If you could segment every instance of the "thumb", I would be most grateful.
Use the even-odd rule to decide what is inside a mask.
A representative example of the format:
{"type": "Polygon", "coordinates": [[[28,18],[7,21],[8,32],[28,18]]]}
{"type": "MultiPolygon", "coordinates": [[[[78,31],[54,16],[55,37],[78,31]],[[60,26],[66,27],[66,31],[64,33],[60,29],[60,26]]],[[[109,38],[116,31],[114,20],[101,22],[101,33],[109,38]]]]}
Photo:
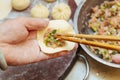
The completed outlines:
{"type": "Polygon", "coordinates": [[[44,28],[48,25],[49,21],[49,19],[45,19],[35,18],[25,18],[24,22],[25,24],[25,28],[26,26],[27,30],[40,30],[44,28]]]}

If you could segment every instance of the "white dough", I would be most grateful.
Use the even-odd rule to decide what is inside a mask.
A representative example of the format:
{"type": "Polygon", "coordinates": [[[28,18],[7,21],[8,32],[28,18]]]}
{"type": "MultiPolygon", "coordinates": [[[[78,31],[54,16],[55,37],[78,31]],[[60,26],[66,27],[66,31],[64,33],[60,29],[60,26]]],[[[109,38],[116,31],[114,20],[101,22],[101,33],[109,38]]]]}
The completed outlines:
{"type": "Polygon", "coordinates": [[[12,5],[14,9],[19,10],[23,10],[27,8],[30,4],[30,0],[12,0],[12,5]]]}
{"type": "Polygon", "coordinates": [[[41,4],[39,4],[37,5],[31,9],[31,15],[32,17],[41,18],[48,18],[49,14],[49,12],[48,8],[41,4]]]}
{"type": "Polygon", "coordinates": [[[66,4],[65,3],[61,3],[57,5],[53,8],[52,13],[52,15],[53,19],[58,20],[69,20],[71,16],[71,11],[70,7],[66,4]]]}
{"type": "Polygon", "coordinates": [[[11,0],[0,0],[0,20],[4,19],[6,16],[7,18],[7,16],[10,12],[12,8],[11,4],[11,0]]]}
{"type": "Polygon", "coordinates": [[[46,2],[51,3],[57,0],[45,0],[46,2]]]}
{"type": "Polygon", "coordinates": [[[48,25],[47,28],[41,31],[38,31],[37,34],[37,39],[40,47],[43,52],[48,54],[52,54],[62,51],[66,50],[69,51],[73,49],[75,45],[75,43],[67,41],[65,41],[66,45],[62,47],[53,48],[46,46],[46,44],[44,42],[44,36],[46,32],[49,32],[47,31],[50,27],[52,29],[56,29],[58,33],[59,33],[65,34],[64,33],[68,34],[66,33],[71,34],[75,34],[75,33],[72,26],[66,21],[64,20],[51,20],[48,25]]]}

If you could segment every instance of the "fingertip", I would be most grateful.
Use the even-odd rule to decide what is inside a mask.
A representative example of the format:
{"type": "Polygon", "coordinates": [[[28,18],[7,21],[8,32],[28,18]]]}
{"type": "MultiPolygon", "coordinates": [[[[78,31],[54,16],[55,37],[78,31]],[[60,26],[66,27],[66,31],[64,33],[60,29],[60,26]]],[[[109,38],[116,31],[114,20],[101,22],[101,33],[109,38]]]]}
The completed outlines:
{"type": "Polygon", "coordinates": [[[49,22],[49,19],[47,18],[43,19],[47,22],[49,22]]]}
{"type": "Polygon", "coordinates": [[[26,22],[28,23],[25,23],[28,30],[41,30],[45,28],[45,26],[46,28],[49,22],[49,19],[45,18],[47,19],[35,18],[28,18],[26,19],[27,21],[26,22]]]}
{"type": "Polygon", "coordinates": [[[44,27],[47,27],[49,23],[49,19],[45,18],[47,19],[43,19],[44,21],[43,20],[44,24],[44,27]]]}
{"type": "Polygon", "coordinates": [[[111,56],[112,60],[112,62],[116,63],[120,63],[120,54],[116,54],[111,56]]]}

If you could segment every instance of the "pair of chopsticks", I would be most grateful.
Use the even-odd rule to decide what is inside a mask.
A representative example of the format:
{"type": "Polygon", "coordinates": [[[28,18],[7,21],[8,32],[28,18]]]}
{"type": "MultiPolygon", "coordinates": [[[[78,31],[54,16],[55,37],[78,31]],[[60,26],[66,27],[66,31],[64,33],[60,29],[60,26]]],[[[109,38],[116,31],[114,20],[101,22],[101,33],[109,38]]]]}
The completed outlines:
{"type": "Polygon", "coordinates": [[[94,35],[80,34],[57,34],[56,33],[55,38],[59,38],[65,40],[78,43],[92,46],[99,47],[112,50],[120,51],[120,46],[116,45],[109,44],[97,42],[88,40],[84,40],[87,39],[101,40],[108,41],[120,41],[120,37],[114,36],[99,35],[94,35]],[[81,39],[81,38],[85,38],[86,39],[81,39]]]}

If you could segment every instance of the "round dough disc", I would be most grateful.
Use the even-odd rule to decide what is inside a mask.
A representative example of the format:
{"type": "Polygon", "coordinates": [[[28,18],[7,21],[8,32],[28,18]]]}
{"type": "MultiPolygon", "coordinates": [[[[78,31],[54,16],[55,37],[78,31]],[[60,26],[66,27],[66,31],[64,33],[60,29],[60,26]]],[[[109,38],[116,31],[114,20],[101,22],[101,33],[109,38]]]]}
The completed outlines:
{"type": "Polygon", "coordinates": [[[72,50],[74,48],[75,44],[74,42],[65,41],[66,45],[62,47],[53,48],[46,46],[45,42],[44,41],[44,36],[47,31],[48,33],[48,29],[53,29],[54,30],[55,29],[59,32],[57,33],[64,34],[64,33],[68,34],[66,33],[71,34],[75,34],[75,33],[72,26],[66,21],[64,20],[51,20],[48,25],[47,28],[43,29],[45,30],[39,31],[37,33],[37,39],[40,47],[43,52],[49,54],[53,54],[58,52],[67,50],[68,51],[72,50]]]}

